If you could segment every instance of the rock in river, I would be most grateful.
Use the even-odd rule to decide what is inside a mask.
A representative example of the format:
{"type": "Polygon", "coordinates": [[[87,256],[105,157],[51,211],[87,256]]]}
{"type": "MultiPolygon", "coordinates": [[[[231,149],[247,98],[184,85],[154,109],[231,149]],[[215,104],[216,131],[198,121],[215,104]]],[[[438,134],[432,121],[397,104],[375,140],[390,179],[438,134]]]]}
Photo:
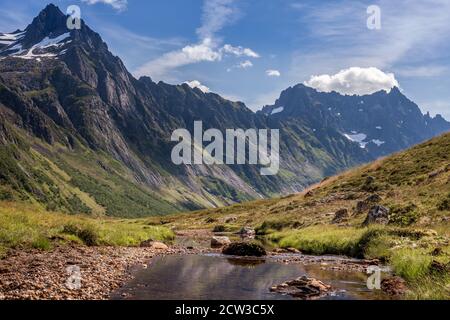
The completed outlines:
{"type": "Polygon", "coordinates": [[[254,256],[259,257],[264,256],[267,254],[265,249],[261,245],[253,243],[241,242],[235,242],[226,246],[222,251],[223,255],[245,256],[254,256]]]}
{"type": "Polygon", "coordinates": [[[307,276],[303,276],[294,280],[286,282],[277,286],[271,287],[269,291],[289,295],[296,298],[304,299],[308,299],[317,298],[325,295],[331,290],[331,286],[324,283],[318,280],[313,278],[308,278],[307,276]]]}

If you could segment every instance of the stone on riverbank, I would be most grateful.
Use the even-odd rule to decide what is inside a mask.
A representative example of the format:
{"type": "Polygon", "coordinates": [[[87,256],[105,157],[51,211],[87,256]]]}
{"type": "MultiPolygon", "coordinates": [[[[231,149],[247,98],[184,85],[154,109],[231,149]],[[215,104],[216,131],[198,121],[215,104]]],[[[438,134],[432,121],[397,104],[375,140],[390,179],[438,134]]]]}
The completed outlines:
{"type": "Polygon", "coordinates": [[[381,285],[381,289],[386,293],[391,296],[400,296],[404,295],[407,291],[407,288],[405,280],[397,276],[393,276],[382,280],[381,285]]]}
{"type": "Polygon", "coordinates": [[[238,234],[242,237],[252,238],[255,237],[256,233],[256,232],[253,228],[249,227],[243,227],[239,232],[238,234]]]}
{"type": "Polygon", "coordinates": [[[261,245],[253,243],[241,242],[235,242],[230,244],[225,247],[224,248],[222,252],[224,255],[245,256],[252,256],[259,257],[267,255],[266,250],[261,245]]]}
{"type": "Polygon", "coordinates": [[[211,247],[214,248],[220,248],[225,246],[231,244],[231,240],[228,237],[224,236],[213,236],[211,240],[211,247]]]}
{"type": "Polygon", "coordinates": [[[161,242],[159,242],[151,240],[148,240],[143,242],[139,245],[142,247],[149,248],[156,250],[168,250],[169,248],[168,246],[161,242]]]}

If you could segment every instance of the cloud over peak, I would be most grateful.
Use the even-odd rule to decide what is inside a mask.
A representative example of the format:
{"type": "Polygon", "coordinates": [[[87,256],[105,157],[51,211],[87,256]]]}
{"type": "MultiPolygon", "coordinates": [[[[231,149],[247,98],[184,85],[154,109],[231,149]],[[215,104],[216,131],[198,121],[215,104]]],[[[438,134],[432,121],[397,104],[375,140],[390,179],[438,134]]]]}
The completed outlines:
{"type": "Polygon", "coordinates": [[[203,85],[200,81],[196,80],[191,80],[193,81],[187,81],[183,83],[186,84],[193,89],[196,88],[197,88],[203,92],[204,93],[209,93],[210,91],[210,90],[207,86],[203,85]]]}
{"type": "Polygon", "coordinates": [[[399,85],[393,73],[386,73],[374,67],[364,68],[356,67],[352,67],[341,71],[336,74],[332,75],[325,74],[311,77],[310,80],[304,82],[304,84],[323,92],[330,92],[335,91],[343,94],[354,95],[352,94],[361,95],[370,94],[382,90],[389,92],[393,87],[398,87],[399,85]]]}

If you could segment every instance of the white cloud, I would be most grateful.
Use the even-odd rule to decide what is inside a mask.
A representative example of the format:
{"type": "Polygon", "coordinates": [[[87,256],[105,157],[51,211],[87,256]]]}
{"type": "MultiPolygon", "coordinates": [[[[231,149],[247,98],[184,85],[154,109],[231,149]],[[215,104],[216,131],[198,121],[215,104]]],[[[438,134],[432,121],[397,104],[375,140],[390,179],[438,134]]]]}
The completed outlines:
{"type": "Polygon", "coordinates": [[[197,33],[201,39],[207,38],[211,38],[219,31],[224,27],[233,23],[237,20],[239,15],[239,11],[235,5],[234,7],[235,0],[205,0],[203,5],[202,22],[202,26],[197,29],[197,33]]]}
{"type": "Polygon", "coordinates": [[[351,67],[351,68],[343,70],[333,75],[326,74],[317,76],[312,76],[308,82],[307,80],[304,84],[323,92],[328,92],[335,91],[342,94],[357,95],[371,94],[378,91],[383,90],[390,91],[395,86],[399,87],[399,85],[393,73],[386,73],[374,67],[367,68],[351,67]]]}
{"type": "Polygon", "coordinates": [[[221,60],[222,58],[222,54],[214,48],[211,39],[205,39],[204,41],[198,44],[189,45],[179,50],[169,52],[139,67],[134,73],[138,77],[145,75],[149,75],[157,79],[162,77],[168,72],[166,71],[190,64],[205,61],[211,62],[221,60]]]}
{"type": "Polygon", "coordinates": [[[169,52],[140,66],[134,73],[137,77],[148,75],[155,79],[161,79],[169,77],[169,73],[176,68],[196,63],[221,61],[225,55],[232,55],[238,57],[244,56],[254,58],[260,57],[257,53],[249,48],[238,46],[234,46],[227,44],[221,47],[221,40],[216,37],[216,33],[226,26],[236,21],[240,14],[239,10],[235,6],[236,0],[204,0],[202,18],[202,26],[196,30],[199,37],[199,43],[188,45],[181,49],[169,52]]]}
{"type": "Polygon", "coordinates": [[[280,77],[281,75],[280,71],[271,69],[270,70],[266,70],[266,75],[270,77],[280,77]]]}
{"type": "Polygon", "coordinates": [[[340,0],[332,3],[318,3],[305,10],[298,10],[299,22],[311,38],[318,39],[327,50],[317,51],[317,43],[313,46],[304,45],[295,53],[293,64],[291,68],[293,78],[301,74],[330,73],[350,65],[365,67],[373,66],[382,69],[395,70],[400,63],[404,68],[408,62],[413,66],[428,62],[432,59],[445,58],[450,38],[450,0],[432,0],[433,5],[422,1],[400,0],[394,2],[387,0],[379,0],[375,3],[381,8],[382,20],[382,26],[380,30],[368,30],[366,25],[367,13],[366,15],[367,3],[356,3],[350,0],[340,0]]]}
{"type": "Polygon", "coordinates": [[[127,0],[81,0],[84,2],[90,5],[95,5],[93,4],[101,3],[106,4],[111,6],[115,9],[121,11],[126,9],[127,7],[127,0]]]}
{"type": "Polygon", "coordinates": [[[248,48],[244,48],[241,46],[233,47],[232,45],[226,44],[226,46],[225,44],[221,50],[221,51],[225,53],[229,53],[239,57],[241,56],[245,56],[253,58],[259,58],[260,56],[259,54],[248,48]]]}
{"type": "Polygon", "coordinates": [[[205,93],[209,93],[210,91],[210,89],[206,86],[202,84],[201,83],[201,82],[197,80],[193,80],[191,81],[187,81],[183,83],[186,84],[192,88],[197,88],[201,90],[201,91],[205,93]]]}
{"type": "Polygon", "coordinates": [[[247,60],[242,62],[238,65],[240,67],[238,68],[242,68],[244,69],[249,68],[253,66],[253,63],[251,61],[247,60]]]}

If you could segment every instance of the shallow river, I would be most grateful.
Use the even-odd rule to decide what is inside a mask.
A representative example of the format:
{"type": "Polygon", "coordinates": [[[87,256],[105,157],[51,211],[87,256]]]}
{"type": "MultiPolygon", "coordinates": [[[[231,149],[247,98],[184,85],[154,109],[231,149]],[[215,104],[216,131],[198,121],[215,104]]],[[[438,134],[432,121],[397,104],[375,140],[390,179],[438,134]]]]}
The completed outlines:
{"type": "Polygon", "coordinates": [[[315,278],[331,285],[334,290],[331,294],[321,299],[384,299],[388,298],[379,291],[369,290],[366,285],[367,275],[359,272],[323,270],[320,265],[285,264],[276,262],[270,259],[250,260],[231,258],[220,255],[185,255],[183,256],[165,256],[154,259],[147,269],[137,271],[134,279],[113,294],[112,299],[163,300],[177,299],[210,300],[241,300],[293,299],[291,297],[269,292],[269,288],[304,275],[315,278]]]}

